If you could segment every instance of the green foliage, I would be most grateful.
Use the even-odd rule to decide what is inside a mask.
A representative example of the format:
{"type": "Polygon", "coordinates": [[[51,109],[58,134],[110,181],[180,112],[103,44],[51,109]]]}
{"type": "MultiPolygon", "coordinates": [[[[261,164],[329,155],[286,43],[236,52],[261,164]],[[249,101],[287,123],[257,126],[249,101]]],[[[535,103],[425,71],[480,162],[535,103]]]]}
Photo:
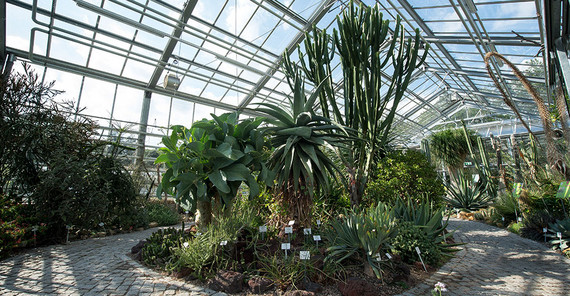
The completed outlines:
{"type": "Polygon", "coordinates": [[[561,220],[556,220],[556,222],[549,224],[547,236],[550,240],[549,241],[553,249],[559,249],[563,251],[570,247],[570,218],[566,218],[561,220]],[[558,237],[557,234],[559,231],[561,234],[561,238],[558,237]]]}
{"type": "Polygon", "coordinates": [[[444,223],[443,214],[445,207],[443,206],[434,206],[434,204],[424,200],[423,202],[416,204],[410,200],[397,199],[392,207],[391,212],[391,216],[401,221],[409,222],[419,227],[421,231],[425,233],[428,238],[437,243],[442,242],[441,237],[448,225],[448,218],[444,223]]]}
{"type": "MultiPolygon", "coordinates": [[[[430,142],[430,148],[431,154],[441,161],[452,171],[454,171],[462,167],[465,159],[469,153],[469,147],[465,137],[464,131],[461,129],[448,129],[431,134],[429,138],[430,142]]],[[[467,131],[470,135],[471,143],[474,143],[474,131],[467,131]]]]}
{"type": "Polygon", "coordinates": [[[324,145],[339,145],[344,138],[342,134],[343,130],[339,125],[327,118],[316,114],[313,109],[316,100],[323,85],[319,86],[309,98],[305,97],[304,86],[300,73],[296,71],[293,78],[287,77],[293,93],[290,108],[284,109],[280,106],[268,103],[259,103],[260,106],[256,110],[267,115],[272,118],[267,119],[269,126],[265,129],[265,133],[270,136],[271,145],[276,148],[269,158],[268,165],[276,174],[276,181],[284,202],[289,210],[290,218],[297,220],[302,225],[310,225],[311,220],[310,216],[312,208],[312,199],[315,192],[329,187],[329,175],[334,176],[338,170],[331,159],[323,152],[324,145]]]}
{"type": "MultiPolygon", "coordinates": [[[[395,25],[391,27],[388,20],[384,20],[378,6],[370,7],[361,6],[357,8],[351,0],[349,7],[337,19],[337,27],[331,36],[324,30],[312,30],[313,35],[306,34],[304,52],[299,49],[300,64],[305,76],[315,85],[323,85],[323,92],[319,95],[322,114],[357,132],[361,140],[351,141],[347,149],[338,149],[353,185],[349,187],[352,205],[358,205],[374,162],[382,156],[390,138],[391,127],[397,108],[410,81],[415,68],[420,66],[426,58],[429,47],[426,43],[424,56],[418,57],[421,44],[419,30],[416,29],[414,38],[405,39],[403,27],[398,16],[395,25]],[[339,53],[342,66],[344,95],[344,101],[336,98],[335,86],[332,73],[335,50],[339,53]],[[390,80],[384,78],[385,72],[390,76],[390,80]]],[[[284,54],[286,74],[291,77],[297,72],[289,59],[289,53],[284,54]]]]}
{"type": "Polygon", "coordinates": [[[382,267],[375,257],[378,253],[383,254],[391,240],[396,235],[396,223],[394,218],[390,215],[390,211],[387,205],[380,203],[375,207],[359,213],[354,212],[347,214],[345,218],[338,219],[331,222],[331,228],[326,237],[330,242],[331,246],[327,249],[328,253],[327,260],[331,260],[339,264],[346,260],[356,260],[371,267],[376,276],[380,278],[382,273],[382,267]]]}
{"type": "Polygon", "coordinates": [[[367,189],[367,193],[363,200],[367,205],[374,204],[378,202],[393,202],[400,198],[413,198],[417,202],[421,201],[417,199],[425,198],[430,202],[438,204],[443,203],[444,187],[438,176],[434,166],[430,164],[422,153],[412,150],[405,151],[396,151],[389,154],[378,163],[373,179],[368,184],[367,189]]]}
{"type": "Polygon", "coordinates": [[[518,203],[517,198],[510,193],[503,193],[498,196],[496,201],[491,205],[495,210],[495,215],[493,218],[496,220],[500,220],[502,221],[501,217],[505,217],[505,222],[515,221],[518,215],[520,215],[520,211],[518,203]]]}
{"type": "Polygon", "coordinates": [[[508,231],[516,234],[520,234],[520,230],[523,225],[521,222],[513,222],[507,226],[507,229],[508,231]]]}
{"type": "Polygon", "coordinates": [[[161,202],[155,201],[150,201],[144,206],[148,214],[148,220],[151,222],[157,222],[159,226],[167,226],[176,224],[180,222],[180,217],[176,211],[172,207],[161,202]]]}
{"type": "Polygon", "coordinates": [[[485,184],[480,182],[472,183],[463,172],[459,172],[453,181],[448,187],[449,196],[444,197],[444,200],[449,203],[452,207],[468,211],[472,211],[488,207],[493,202],[492,197],[485,192],[485,184]]]}
{"type": "Polygon", "coordinates": [[[231,250],[239,237],[246,233],[253,233],[253,229],[258,225],[254,223],[256,217],[253,209],[246,207],[234,207],[229,217],[222,216],[203,228],[200,234],[197,233],[192,237],[184,242],[188,245],[183,244],[173,250],[172,268],[177,268],[186,267],[191,269],[197,277],[202,277],[214,273],[220,268],[228,268],[236,258],[232,258],[231,250]],[[227,241],[227,245],[223,246],[219,245],[223,241],[227,241]]]}
{"type": "Polygon", "coordinates": [[[39,221],[35,217],[34,208],[32,205],[16,203],[12,200],[0,194],[0,259],[7,257],[13,250],[22,247],[32,246],[42,242],[46,239],[47,228],[46,224],[39,221]]]}
{"type": "Polygon", "coordinates": [[[152,234],[151,234],[142,250],[142,258],[146,265],[164,267],[171,260],[171,256],[174,248],[179,247],[185,240],[185,235],[184,231],[172,228],[165,229],[160,229],[152,234]]]}
{"type": "Polygon", "coordinates": [[[32,71],[28,65],[24,65],[24,72],[12,74],[6,81],[0,81],[0,192],[16,206],[26,201],[30,212],[28,218],[47,226],[47,236],[56,240],[64,238],[66,233],[65,225],[74,225],[74,229],[100,229],[98,224],[102,222],[107,226],[133,226],[145,218],[137,214],[139,203],[131,177],[116,159],[116,153],[127,148],[121,146],[119,142],[111,143],[98,140],[97,127],[94,122],[86,117],[75,113],[76,109],[70,104],[56,102],[55,98],[60,92],[52,89],[53,84],[43,84],[37,74],[32,71]],[[107,145],[115,147],[113,155],[105,155],[102,150],[107,145]],[[129,221],[132,225],[125,225],[124,221],[129,221]]]}
{"type": "MultiPolygon", "coordinates": [[[[238,113],[227,113],[219,116],[212,114],[213,120],[203,120],[195,122],[190,129],[180,126],[173,126],[171,135],[162,138],[162,142],[166,147],[160,149],[163,154],[156,159],[155,164],[163,163],[168,167],[157,190],[157,197],[161,198],[162,192],[174,195],[177,201],[188,205],[193,212],[198,201],[202,201],[210,203],[219,202],[229,209],[242,183],[248,184],[250,197],[258,196],[259,192],[258,180],[271,187],[273,179],[272,173],[265,167],[263,151],[266,147],[264,139],[258,128],[262,122],[263,118],[251,118],[238,122],[238,113]]],[[[207,225],[210,218],[211,213],[201,213],[207,225]]]]}
{"type": "Polygon", "coordinates": [[[415,249],[417,247],[420,249],[424,262],[431,265],[436,265],[441,261],[442,253],[436,242],[432,239],[419,227],[410,222],[400,222],[398,225],[397,234],[391,241],[390,243],[395,253],[401,255],[403,262],[412,263],[420,260],[415,249]]]}
{"type": "Polygon", "coordinates": [[[304,277],[306,269],[311,269],[315,267],[297,258],[294,254],[290,254],[286,258],[282,252],[278,252],[268,256],[259,256],[259,262],[260,266],[259,270],[265,277],[274,281],[278,288],[284,289],[292,284],[294,286],[299,284],[304,277]]]}
{"type": "Polygon", "coordinates": [[[545,235],[542,228],[548,228],[549,224],[553,223],[557,220],[547,211],[542,209],[534,209],[524,214],[523,224],[520,230],[520,235],[523,237],[539,241],[543,240],[545,235]]]}

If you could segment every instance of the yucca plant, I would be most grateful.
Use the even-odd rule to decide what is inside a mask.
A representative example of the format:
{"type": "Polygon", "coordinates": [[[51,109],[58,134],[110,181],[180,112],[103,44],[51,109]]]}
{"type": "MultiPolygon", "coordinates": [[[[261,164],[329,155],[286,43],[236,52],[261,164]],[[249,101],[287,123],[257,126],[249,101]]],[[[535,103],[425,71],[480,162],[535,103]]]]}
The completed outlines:
{"type": "Polygon", "coordinates": [[[468,211],[472,211],[488,207],[493,201],[492,197],[485,192],[485,184],[480,182],[472,183],[463,172],[459,172],[456,177],[453,177],[454,182],[447,186],[448,191],[448,195],[444,198],[452,207],[468,211]]]}
{"type": "Polygon", "coordinates": [[[337,219],[331,223],[331,231],[326,235],[332,246],[326,250],[329,252],[326,260],[332,260],[336,263],[340,264],[349,259],[361,262],[365,267],[370,267],[375,275],[380,278],[382,274],[381,262],[377,261],[377,254],[384,254],[384,251],[388,249],[388,244],[392,238],[396,235],[396,220],[391,216],[389,208],[384,203],[379,203],[376,207],[357,213],[353,212],[349,214],[344,218],[337,219]]]}
{"type": "Polygon", "coordinates": [[[288,210],[289,219],[298,221],[303,226],[311,226],[311,211],[313,203],[313,193],[322,188],[325,189],[329,187],[329,175],[334,176],[338,171],[333,162],[323,151],[325,145],[337,146],[341,144],[346,134],[343,128],[328,118],[316,114],[314,110],[315,102],[323,85],[318,87],[308,99],[305,95],[304,84],[300,72],[296,71],[295,77],[287,79],[293,92],[293,98],[289,98],[290,108],[286,108],[270,103],[260,103],[256,110],[268,116],[267,122],[269,126],[264,129],[265,134],[269,136],[271,145],[276,148],[269,158],[268,165],[275,172],[277,184],[281,199],[288,210]]]}

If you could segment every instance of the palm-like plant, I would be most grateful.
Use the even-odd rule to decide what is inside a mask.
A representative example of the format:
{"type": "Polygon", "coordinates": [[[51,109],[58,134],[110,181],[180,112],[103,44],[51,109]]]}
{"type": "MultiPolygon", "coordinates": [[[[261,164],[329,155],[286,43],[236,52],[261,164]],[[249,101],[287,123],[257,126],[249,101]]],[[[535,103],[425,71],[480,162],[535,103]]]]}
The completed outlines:
{"type": "Polygon", "coordinates": [[[258,111],[268,115],[267,122],[271,125],[265,129],[266,134],[271,135],[270,142],[275,149],[269,160],[269,166],[276,174],[277,185],[283,202],[288,210],[289,218],[297,220],[303,225],[310,225],[313,193],[321,188],[328,188],[329,179],[327,174],[334,175],[337,170],[333,162],[323,151],[324,145],[331,145],[335,146],[341,144],[345,133],[342,127],[325,117],[317,115],[313,108],[322,88],[320,85],[308,99],[304,94],[304,84],[298,70],[292,81],[288,78],[289,84],[293,91],[293,99],[289,98],[291,109],[285,109],[277,105],[266,103],[259,103],[258,111]]]}
{"type": "Polygon", "coordinates": [[[483,182],[471,182],[463,172],[459,172],[458,174],[447,188],[449,192],[448,196],[444,198],[452,207],[469,211],[475,210],[488,207],[493,202],[493,198],[485,192],[486,184],[483,182]]]}

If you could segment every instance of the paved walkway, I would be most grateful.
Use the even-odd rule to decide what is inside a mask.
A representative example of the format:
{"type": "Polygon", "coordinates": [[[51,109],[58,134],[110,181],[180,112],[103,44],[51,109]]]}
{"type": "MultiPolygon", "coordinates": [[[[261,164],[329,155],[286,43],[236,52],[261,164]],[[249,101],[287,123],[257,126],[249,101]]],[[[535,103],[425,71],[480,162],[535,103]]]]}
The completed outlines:
{"type": "Polygon", "coordinates": [[[403,295],[431,295],[430,291],[438,281],[447,285],[448,291],[442,295],[565,295],[570,295],[570,261],[540,243],[520,237],[507,231],[478,222],[457,220],[450,220],[450,229],[456,229],[455,239],[467,243],[460,252],[436,273],[425,282],[408,291],[403,295]]]}
{"type": "Polygon", "coordinates": [[[34,249],[22,254],[12,257],[0,262],[0,295],[130,295],[201,295],[225,296],[226,294],[217,292],[192,285],[183,282],[157,273],[143,266],[126,256],[130,250],[139,240],[147,238],[156,228],[138,232],[72,242],[67,245],[56,245],[34,249]]]}
{"type": "MultiPolygon", "coordinates": [[[[138,240],[148,237],[154,229],[139,232],[73,242],[68,245],[58,245],[34,249],[0,262],[0,295],[28,295],[33,294],[56,295],[202,295],[223,296],[224,294],[188,284],[156,273],[142,266],[125,255],[138,240]]],[[[450,290],[443,295],[570,295],[570,261],[536,242],[521,238],[506,231],[477,222],[452,220],[449,227],[456,230],[456,239],[469,243],[449,262],[424,283],[408,291],[403,295],[429,295],[434,283],[440,281],[446,284],[450,290]]]]}

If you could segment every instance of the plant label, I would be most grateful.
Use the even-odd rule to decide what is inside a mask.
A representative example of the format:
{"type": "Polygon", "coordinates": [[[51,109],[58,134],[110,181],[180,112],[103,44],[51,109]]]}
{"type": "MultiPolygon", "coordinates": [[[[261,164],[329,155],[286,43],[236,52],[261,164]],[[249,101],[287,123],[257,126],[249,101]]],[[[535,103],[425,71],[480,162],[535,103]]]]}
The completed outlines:
{"type": "Polygon", "coordinates": [[[505,219],[504,216],[503,218],[502,216],[501,218],[504,223],[505,219]]]}
{"type": "Polygon", "coordinates": [[[267,232],[267,226],[263,225],[264,226],[259,226],[259,232],[263,233],[267,232]]]}
{"type": "Polygon", "coordinates": [[[318,227],[319,226],[321,225],[321,220],[317,219],[316,222],[318,227]]]}
{"type": "Polygon", "coordinates": [[[188,242],[184,242],[183,245],[184,248],[188,248],[189,244],[188,242]]]}
{"type": "Polygon", "coordinates": [[[561,232],[557,232],[556,234],[559,239],[563,238],[562,237],[562,236],[561,232]]]}
{"type": "Polygon", "coordinates": [[[227,240],[222,241],[220,242],[220,246],[224,246],[227,245],[227,240]]]}
{"type": "Polygon", "coordinates": [[[305,228],[303,229],[304,235],[311,235],[312,231],[311,228],[305,228]]]}
{"type": "Polygon", "coordinates": [[[313,240],[316,241],[321,241],[321,236],[319,235],[313,235],[313,240]]]}
{"type": "Polygon", "coordinates": [[[292,234],[293,230],[293,227],[285,227],[285,234],[292,234]]]}
{"type": "Polygon", "coordinates": [[[103,221],[102,223],[101,221],[98,225],[101,227],[105,226],[104,225],[103,221]]]}
{"type": "Polygon", "coordinates": [[[284,250],[290,250],[291,246],[290,243],[282,243],[281,245],[281,249],[284,250]]]}
{"type": "Polygon", "coordinates": [[[522,217],[518,217],[517,220],[518,222],[522,222],[522,217]]]}
{"type": "Polygon", "coordinates": [[[33,226],[32,229],[33,232],[36,232],[38,230],[38,226],[33,226]]]}
{"type": "Polygon", "coordinates": [[[310,251],[300,251],[300,260],[310,260],[310,251]]]}
{"type": "Polygon", "coordinates": [[[479,182],[480,178],[479,174],[474,174],[473,177],[473,182],[475,183],[479,182]]]}
{"type": "Polygon", "coordinates": [[[376,260],[377,261],[381,261],[381,255],[378,253],[377,252],[374,256],[374,257],[376,260]]]}
{"type": "Polygon", "coordinates": [[[189,211],[185,211],[185,214],[188,215],[189,213],[189,211]]]}
{"type": "Polygon", "coordinates": [[[392,256],[388,253],[385,254],[388,259],[391,260],[392,258],[392,256]]]}
{"type": "Polygon", "coordinates": [[[570,198],[570,182],[568,181],[562,181],[560,185],[558,190],[556,194],[556,197],[561,199],[564,198],[570,198]]]}
{"type": "Polygon", "coordinates": [[[290,226],[293,226],[295,224],[295,220],[292,220],[288,222],[289,227],[290,226]]]}
{"type": "Polygon", "coordinates": [[[418,254],[421,254],[421,252],[419,248],[419,247],[416,246],[415,249],[418,254]]]}
{"type": "Polygon", "coordinates": [[[547,233],[548,229],[547,228],[543,228],[543,233],[547,233]]]}

